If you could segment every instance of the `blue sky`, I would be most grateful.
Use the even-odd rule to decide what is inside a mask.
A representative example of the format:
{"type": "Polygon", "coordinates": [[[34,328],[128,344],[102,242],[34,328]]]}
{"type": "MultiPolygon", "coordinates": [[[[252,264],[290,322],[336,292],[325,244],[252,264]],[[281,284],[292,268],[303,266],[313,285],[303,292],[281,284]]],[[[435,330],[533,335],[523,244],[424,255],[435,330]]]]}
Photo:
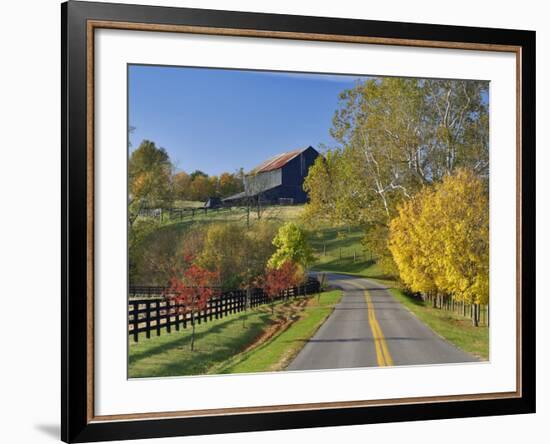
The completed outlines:
{"type": "Polygon", "coordinates": [[[247,171],[275,154],[310,145],[317,148],[320,143],[334,144],[329,132],[333,115],[337,107],[339,92],[354,85],[359,77],[351,76],[282,73],[217,69],[131,65],[129,69],[129,124],[136,128],[129,138],[134,150],[143,139],[149,139],[167,150],[177,170],[192,171],[199,169],[210,175],[217,175],[224,171],[233,172],[242,166],[247,171]]]}

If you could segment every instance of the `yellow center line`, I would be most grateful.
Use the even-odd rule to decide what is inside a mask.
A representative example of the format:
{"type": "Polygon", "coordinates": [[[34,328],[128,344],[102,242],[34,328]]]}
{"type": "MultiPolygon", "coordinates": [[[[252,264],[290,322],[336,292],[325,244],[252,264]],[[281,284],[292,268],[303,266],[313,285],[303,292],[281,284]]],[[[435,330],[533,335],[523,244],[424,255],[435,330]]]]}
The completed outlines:
{"type": "Polygon", "coordinates": [[[373,301],[367,289],[365,290],[356,284],[351,282],[347,282],[357,289],[364,290],[365,298],[367,304],[368,318],[369,323],[373,336],[378,366],[391,366],[394,364],[381,328],[376,317],[373,301]]]}
{"type": "Polygon", "coordinates": [[[366,299],[369,316],[369,322],[373,334],[377,356],[378,366],[390,366],[394,364],[381,328],[376,317],[374,306],[368,290],[365,290],[365,299],[366,299]]]}

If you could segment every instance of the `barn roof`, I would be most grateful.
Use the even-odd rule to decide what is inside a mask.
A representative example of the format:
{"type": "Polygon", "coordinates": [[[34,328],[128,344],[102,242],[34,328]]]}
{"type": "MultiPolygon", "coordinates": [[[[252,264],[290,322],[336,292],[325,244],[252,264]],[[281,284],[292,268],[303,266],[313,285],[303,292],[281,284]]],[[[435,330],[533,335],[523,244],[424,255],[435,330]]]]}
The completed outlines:
{"type": "Polygon", "coordinates": [[[252,169],[249,174],[254,174],[271,171],[281,168],[301,153],[311,147],[307,146],[309,147],[302,148],[287,152],[282,153],[275,156],[263,162],[259,165],[252,169]]]}

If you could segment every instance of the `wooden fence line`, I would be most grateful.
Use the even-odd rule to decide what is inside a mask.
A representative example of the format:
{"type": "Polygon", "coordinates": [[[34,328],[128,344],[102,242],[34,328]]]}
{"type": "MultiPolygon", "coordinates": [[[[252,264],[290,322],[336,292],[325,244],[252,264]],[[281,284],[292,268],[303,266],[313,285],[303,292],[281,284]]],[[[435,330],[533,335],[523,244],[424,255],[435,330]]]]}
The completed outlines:
{"type": "MultiPolygon", "coordinates": [[[[171,333],[173,327],[177,331],[194,322],[198,324],[223,318],[228,315],[244,311],[248,308],[252,308],[269,303],[271,300],[261,288],[252,289],[249,300],[247,302],[247,290],[239,290],[226,292],[217,297],[211,299],[204,310],[194,313],[186,312],[184,304],[176,304],[168,298],[163,297],[167,289],[163,287],[153,287],[142,286],[129,288],[130,299],[128,303],[128,333],[136,343],[139,339],[139,333],[145,332],[148,339],[153,331],[159,337],[163,329],[167,333],[171,333]],[[147,294],[146,298],[134,299],[138,295],[143,296],[147,294]]],[[[314,294],[320,291],[320,283],[316,280],[311,280],[304,285],[290,288],[281,293],[275,300],[283,300],[288,298],[314,294]]]]}
{"type": "Polygon", "coordinates": [[[489,327],[490,319],[489,305],[481,304],[469,304],[463,301],[457,301],[451,296],[445,295],[421,294],[422,299],[433,307],[446,311],[452,312],[463,316],[464,317],[472,319],[472,322],[489,327]]]}

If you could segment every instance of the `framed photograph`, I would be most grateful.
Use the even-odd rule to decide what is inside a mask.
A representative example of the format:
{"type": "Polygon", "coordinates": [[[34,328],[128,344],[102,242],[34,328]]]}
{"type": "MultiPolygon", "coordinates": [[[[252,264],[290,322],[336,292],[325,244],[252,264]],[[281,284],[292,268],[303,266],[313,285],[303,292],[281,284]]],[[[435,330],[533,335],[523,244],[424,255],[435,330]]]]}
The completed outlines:
{"type": "Polygon", "coordinates": [[[535,412],[535,32],[527,31],[68,1],[62,5],[62,438],[66,443],[526,413],[535,412]]]}

